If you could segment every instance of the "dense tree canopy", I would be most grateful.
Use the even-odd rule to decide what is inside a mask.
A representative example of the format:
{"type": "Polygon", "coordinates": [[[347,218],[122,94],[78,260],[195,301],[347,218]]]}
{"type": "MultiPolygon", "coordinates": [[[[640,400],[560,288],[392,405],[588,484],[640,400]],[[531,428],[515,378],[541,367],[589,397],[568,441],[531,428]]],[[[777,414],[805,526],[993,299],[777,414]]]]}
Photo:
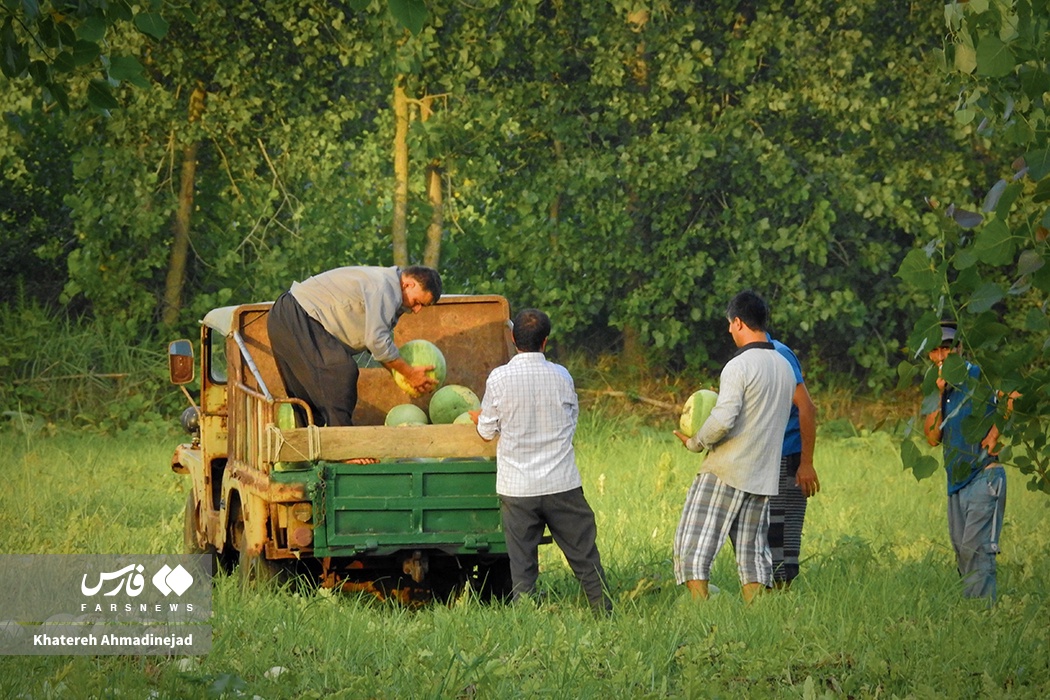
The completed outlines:
{"type": "MultiPolygon", "coordinates": [[[[411,102],[408,257],[420,261],[431,212],[423,174],[437,163],[445,190],[441,266],[450,292],[503,292],[515,306],[539,305],[552,311],[562,343],[620,350],[677,368],[714,368],[728,350],[722,318],[726,299],[741,288],[753,287],[773,300],[776,331],[802,353],[813,376],[833,368],[881,387],[907,353],[908,334],[929,295],[893,276],[907,253],[942,235],[943,212],[924,200],[969,202],[1000,165],[985,156],[980,121],[950,118],[959,93],[938,67],[946,21],[941,7],[914,3],[890,11],[876,0],[676,3],[620,0],[571,4],[562,0],[304,3],[281,0],[230,0],[128,7],[164,19],[164,33],[144,31],[132,21],[107,25],[106,47],[142,66],[142,80],[107,80],[119,110],[48,110],[37,85],[5,75],[1,197],[33,204],[0,218],[0,242],[24,241],[2,269],[46,300],[55,290],[24,274],[40,264],[62,275],[60,301],[148,334],[164,317],[185,328],[216,304],[273,298],[293,280],[340,264],[392,264],[394,85],[402,85],[411,102]],[[182,239],[187,251],[180,273],[174,252],[182,239]]],[[[69,95],[85,94],[96,76],[70,74],[69,95]]]]}

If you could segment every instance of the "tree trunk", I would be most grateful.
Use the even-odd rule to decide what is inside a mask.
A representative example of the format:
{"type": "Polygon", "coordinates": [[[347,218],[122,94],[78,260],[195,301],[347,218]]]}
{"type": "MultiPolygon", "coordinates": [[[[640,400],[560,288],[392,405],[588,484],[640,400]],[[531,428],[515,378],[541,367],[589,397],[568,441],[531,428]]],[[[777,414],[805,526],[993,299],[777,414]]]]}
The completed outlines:
{"type": "Polygon", "coordinates": [[[394,162],[395,184],[392,227],[393,261],[395,265],[403,267],[409,265],[407,238],[407,209],[409,184],[408,179],[408,155],[409,103],[405,92],[403,76],[399,76],[395,82],[394,91],[395,130],[394,153],[394,162]]]}
{"type": "MultiPolygon", "coordinates": [[[[171,327],[177,324],[181,308],[182,296],[188,259],[192,212],[194,203],[195,178],[199,142],[195,140],[183,147],[178,204],[173,229],[173,240],[164,289],[161,320],[164,326],[171,327]]],[[[198,121],[203,111],[205,94],[204,88],[198,85],[190,95],[188,121],[192,123],[198,121]]]]}
{"type": "Polygon", "coordinates": [[[638,371],[643,372],[648,370],[648,363],[646,349],[641,340],[641,335],[637,327],[631,321],[624,325],[622,333],[623,348],[621,354],[621,363],[630,371],[638,371]]]}
{"type": "MultiPolygon", "coordinates": [[[[428,164],[426,172],[427,194],[431,209],[431,220],[427,230],[424,257],[424,265],[435,269],[439,268],[443,226],[443,203],[442,172],[440,160],[435,158],[428,164]]],[[[433,96],[427,96],[420,102],[421,121],[426,122],[432,113],[432,104],[433,96]]]]}
{"type": "MultiPolygon", "coordinates": [[[[562,201],[563,196],[561,190],[554,193],[549,206],[548,214],[549,236],[550,249],[553,256],[558,254],[558,234],[562,201]]],[[[564,143],[560,140],[556,139],[553,143],[555,162],[557,166],[561,165],[564,155],[564,143]]]]}
{"type": "Polygon", "coordinates": [[[424,256],[424,265],[438,270],[439,266],[443,228],[443,203],[442,172],[439,161],[435,159],[431,161],[427,168],[427,192],[432,211],[430,223],[427,230],[426,245],[424,256]]]}

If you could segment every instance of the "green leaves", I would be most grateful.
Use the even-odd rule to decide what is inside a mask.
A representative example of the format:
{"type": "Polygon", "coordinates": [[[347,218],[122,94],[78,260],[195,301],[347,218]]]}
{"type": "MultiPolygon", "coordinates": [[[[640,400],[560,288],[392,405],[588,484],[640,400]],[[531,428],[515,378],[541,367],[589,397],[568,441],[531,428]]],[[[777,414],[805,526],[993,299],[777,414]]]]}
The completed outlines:
{"type": "Polygon", "coordinates": [[[8,17],[0,30],[0,69],[6,77],[14,79],[20,77],[27,70],[29,63],[28,52],[25,47],[18,39],[14,31],[13,17],[8,17]]]}
{"type": "Polygon", "coordinates": [[[922,451],[913,439],[906,439],[901,442],[900,451],[900,456],[905,470],[910,469],[917,481],[927,478],[936,472],[940,465],[936,458],[922,451]]]}
{"type": "Polygon", "coordinates": [[[92,15],[84,19],[76,29],[76,34],[81,41],[87,42],[95,44],[103,40],[109,25],[105,16],[101,13],[92,15]]]}
{"type": "Polygon", "coordinates": [[[1016,66],[1016,60],[1008,45],[996,36],[983,36],[977,46],[976,55],[977,74],[989,77],[1003,77],[1013,72],[1016,66]]]}
{"type": "Polygon", "coordinates": [[[126,56],[114,56],[110,58],[109,74],[112,79],[117,81],[128,82],[142,89],[149,88],[149,81],[145,75],[145,70],[141,63],[134,57],[126,56]]]}
{"type": "MultiPolygon", "coordinates": [[[[966,352],[982,370],[981,396],[1018,394],[1020,410],[1015,410],[1006,422],[1002,409],[997,421],[1008,440],[1002,456],[1032,478],[1028,486],[1050,492],[1050,436],[1039,418],[1049,413],[1050,320],[1046,295],[1050,290],[1048,231],[1050,227],[1050,148],[1046,138],[1050,130],[1043,97],[1050,85],[1050,72],[1044,58],[1050,54],[1050,4],[1026,0],[1006,4],[980,0],[944,6],[951,37],[950,51],[954,51],[955,83],[960,92],[956,114],[959,124],[980,124],[976,132],[991,145],[983,152],[1002,158],[1014,175],[997,179],[984,198],[981,221],[961,221],[957,216],[929,241],[921,251],[911,251],[899,275],[927,296],[929,307],[958,320],[966,352]],[[938,266],[949,262],[949,273],[935,278],[928,268],[938,266]]],[[[928,341],[929,315],[923,315],[908,343],[928,341]]],[[[991,424],[978,418],[966,428],[979,439],[991,424]]]]}
{"type": "Polygon", "coordinates": [[[34,0],[13,1],[6,4],[5,18],[0,33],[0,71],[8,78],[14,80],[28,79],[41,90],[45,100],[57,102],[63,110],[68,110],[70,87],[83,92],[91,106],[106,113],[119,106],[112,89],[119,82],[127,82],[141,88],[149,84],[141,65],[135,59],[110,57],[111,40],[106,38],[115,24],[131,21],[138,30],[154,39],[162,39],[168,32],[169,24],[156,10],[163,3],[151,1],[149,10],[135,14],[127,0],[82,0],[78,3],[61,3],[53,9],[34,0]],[[93,66],[96,71],[92,78],[90,70],[93,66]]]}
{"type": "Polygon", "coordinates": [[[423,27],[427,17],[426,5],[424,0],[388,0],[389,10],[394,19],[407,29],[414,35],[419,34],[423,27]]]}
{"type": "Polygon", "coordinates": [[[943,275],[934,262],[930,252],[920,249],[913,249],[906,254],[895,275],[906,283],[922,291],[931,291],[939,289],[943,283],[943,275]]]}
{"type": "Polygon", "coordinates": [[[167,33],[169,28],[169,24],[159,13],[153,12],[143,12],[134,16],[134,24],[137,29],[157,40],[163,39],[167,33]]]}
{"type": "Polygon", "coordinates": [[[1013,241],[1011,232],[1005,223],[998,219],[991,219],[983,228],[979,230],[974,240],[973,249],[979,260],[989,265],[996,266],[1002,266],[1010,264],[1014,259],[1016,248],[1013,241]]]}
{"type": "Polygon", "coordinates": [[[88,86],[87,96],[90,104],[97,109],[103,111],[113,110],[118,108],[119,104],[112,94],[111,88],[107,82],[99,79],[91,80],[88,86]]]}
{"type": "Polygon", "coordinates": [[[1039,148],[1028,153],[1025,157],[1025,161],[1027,165],[1029,177],[1033,180],[1040,181],[1050,175],[1050,148],[1039,148]]]}

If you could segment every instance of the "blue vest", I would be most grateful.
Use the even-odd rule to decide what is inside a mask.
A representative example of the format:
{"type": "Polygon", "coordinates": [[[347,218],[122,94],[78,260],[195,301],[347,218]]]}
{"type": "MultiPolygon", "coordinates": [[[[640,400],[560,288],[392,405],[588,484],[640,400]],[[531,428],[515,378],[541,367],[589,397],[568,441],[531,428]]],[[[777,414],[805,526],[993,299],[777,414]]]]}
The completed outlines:
{"type": "MultiPolygon", "coordinates": [[[[963,422],[973,412],[973,391],[980,376],[980,368],[967,362],[968,378],[961,387],[947,387],[943,393],[941,401],[942,431],[942,441],[945,467],[947,475],[947,487],[949,495],[956,493],[970,483],[986,466],[997,461],[995,457],[989,454],[980,444],[983,435],[975,442],[968,441],[964,435],[963,422]]],[[[989,399],[985,409],[985,418],[995,412],[996,408],[994,397],[989,399]]]]}

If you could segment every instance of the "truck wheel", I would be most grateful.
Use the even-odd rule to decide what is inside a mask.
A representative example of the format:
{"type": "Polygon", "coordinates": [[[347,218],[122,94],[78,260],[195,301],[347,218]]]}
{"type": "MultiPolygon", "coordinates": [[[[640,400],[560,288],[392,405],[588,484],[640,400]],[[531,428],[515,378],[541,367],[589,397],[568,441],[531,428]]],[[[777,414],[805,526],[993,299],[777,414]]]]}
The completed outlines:
{"type": "Polygon", "coordinates": [[[215,574],[219,569],[229,574],[229,566],[215,546],[210,543],[200,544],[197,537],[200,521],[199,514],[192,489],[187,496],[184,514],[183,553],[190,555],[205,555],[209,574],[215,574]]]}
{"type": "Polygon", "coordinates": [[[263,583],[280,580],[281,566],[267,559],[261,554],[250,555],[246,553],[247,547],[245,523],[242,507],[237,503],[232,526],[231,539],[237,551],[237,565],[242,581],[248,584],[263,583]]]}
{"type": "Polygon", "coordinates": [[[433,562],[428,576],[430,592],[434,601],[444,604],[453,604],[463,591],[467,582],[466,577],[458,565],[452,566],[435,566],[433,562]]]}
{"type": "Polygon", "coordinates": [[[217,554],[216,548],[210,544],[202,546],[198,543],[197,534],[199,526],[199,517],[192,489],[188,494],[184,514],[184,529],[183,552],[186,554],[208,554],[214,556],[217,554]]]}
{"type": "Polygon", "coordinates": [[[510,568],[510,563],[507,557],[478,562],[476,574],[472,582],[474,589],[482,602],[508,602],[511,596],[513,585],[510,568]]]}

